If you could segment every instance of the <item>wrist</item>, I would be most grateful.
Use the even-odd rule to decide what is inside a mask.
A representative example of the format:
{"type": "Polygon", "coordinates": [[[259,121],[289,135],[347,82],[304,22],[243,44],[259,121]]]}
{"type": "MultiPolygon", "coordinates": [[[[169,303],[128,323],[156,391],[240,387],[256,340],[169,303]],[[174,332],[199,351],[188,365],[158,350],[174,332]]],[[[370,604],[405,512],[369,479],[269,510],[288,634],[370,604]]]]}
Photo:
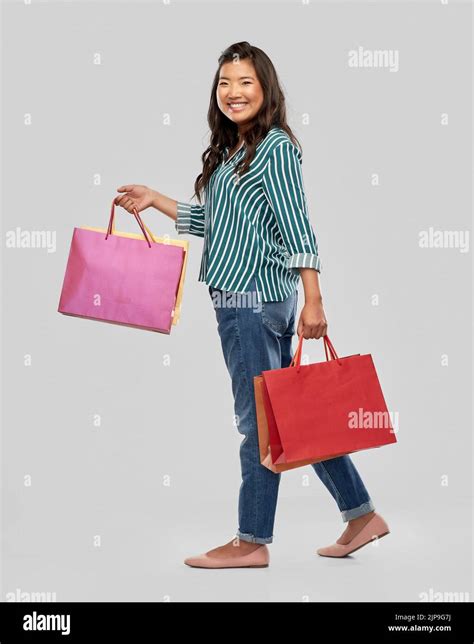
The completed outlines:
{"type": "Polygon", "coordinates": [[[149,189],[151,190],[151,204],[155,209],[159,209],[158,206],[159,201],[160,197],[161,196],[159,192],[153,189],[149,189]]]}
{"type": "Polygon", "coordinates": [[[322,305],[322,297],[321,295],[317,295],[315,296],[313,295],[309,297],[305,297],[305,304],[312,305],[322,305]]]}

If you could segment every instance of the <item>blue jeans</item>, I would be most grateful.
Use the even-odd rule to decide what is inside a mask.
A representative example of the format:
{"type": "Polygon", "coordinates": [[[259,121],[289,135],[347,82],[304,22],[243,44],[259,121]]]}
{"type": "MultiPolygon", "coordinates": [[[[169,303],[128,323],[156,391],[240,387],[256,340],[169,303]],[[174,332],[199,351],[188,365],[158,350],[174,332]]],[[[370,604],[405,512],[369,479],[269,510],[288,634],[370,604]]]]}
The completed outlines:
{"type": "MultiPolygon", "coordinates": [[[[298,294],[297,289],[283,302],[262,302],[254,276],[247,292],[242,294],[225,291],[209,286],[208,290],[215,310],[225,363],[231,378],[237,429],[244,437],[240,445],[240,455],[242,482],[240,488],[238,506],[238,519],[239,525],[236,535],[243,540],[256,543],[271,543],[273,539],[273,530],[281,473],[275,473],[261,464],[259,450],[253,379],[264,370],[288,367],[292,359],[292,339],[294,334],[298,294]]],[[[374,505],[353,463],[348,454],[311,465],[336,502],[345,522],[375,510],[374,505]]]]}

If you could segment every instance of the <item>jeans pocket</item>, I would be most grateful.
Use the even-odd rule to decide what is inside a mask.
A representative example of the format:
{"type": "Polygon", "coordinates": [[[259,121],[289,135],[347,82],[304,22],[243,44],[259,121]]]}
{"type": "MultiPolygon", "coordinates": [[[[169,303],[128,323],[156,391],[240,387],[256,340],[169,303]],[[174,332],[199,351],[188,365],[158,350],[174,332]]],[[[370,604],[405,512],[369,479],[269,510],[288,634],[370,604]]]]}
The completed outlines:
{"type": "Polygon", "coordinates": [[[279,335],[283,335],[287,330],[294,316],[295,298],[295,294],[289,295],[289,297],[282,301],[267,301],[261,303],[262,311],[262,324],[279,335]]]}

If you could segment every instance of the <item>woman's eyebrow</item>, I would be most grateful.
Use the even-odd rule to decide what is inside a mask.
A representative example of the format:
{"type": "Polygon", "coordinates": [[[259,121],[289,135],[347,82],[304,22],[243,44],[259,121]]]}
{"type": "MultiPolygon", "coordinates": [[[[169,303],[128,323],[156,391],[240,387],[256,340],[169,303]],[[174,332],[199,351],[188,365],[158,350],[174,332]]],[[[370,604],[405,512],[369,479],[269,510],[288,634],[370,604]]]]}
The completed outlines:
{"type": "MultiPolygon", "coordinates": [[[[243,76],[239,78],[239,80],[246,79],[252,79],[253,81],[253,77],[251,76],[243,76]]],[[[227,80],[231,80],[228,77],[222,76],[218,79],[220,80],[224,79],[227,80]]]]}

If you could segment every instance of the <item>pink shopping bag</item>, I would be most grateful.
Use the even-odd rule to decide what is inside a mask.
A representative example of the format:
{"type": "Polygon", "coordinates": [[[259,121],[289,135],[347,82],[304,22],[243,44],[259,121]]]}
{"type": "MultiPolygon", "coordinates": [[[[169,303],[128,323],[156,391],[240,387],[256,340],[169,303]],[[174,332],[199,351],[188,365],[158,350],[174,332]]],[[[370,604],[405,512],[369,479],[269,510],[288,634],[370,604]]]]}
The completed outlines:
{"type": "Polygon", "coordinates": [[[154,242],[147,233],[137,210],[133,213],[144,235],[144,239],[135,239],[114,234],[113,227],[115,204],[113,199],[107,233],[75,227],[73,234],[58,309],[59,313],[169,334],[184,260],[185,249],[176,245],[154,242]]]}

